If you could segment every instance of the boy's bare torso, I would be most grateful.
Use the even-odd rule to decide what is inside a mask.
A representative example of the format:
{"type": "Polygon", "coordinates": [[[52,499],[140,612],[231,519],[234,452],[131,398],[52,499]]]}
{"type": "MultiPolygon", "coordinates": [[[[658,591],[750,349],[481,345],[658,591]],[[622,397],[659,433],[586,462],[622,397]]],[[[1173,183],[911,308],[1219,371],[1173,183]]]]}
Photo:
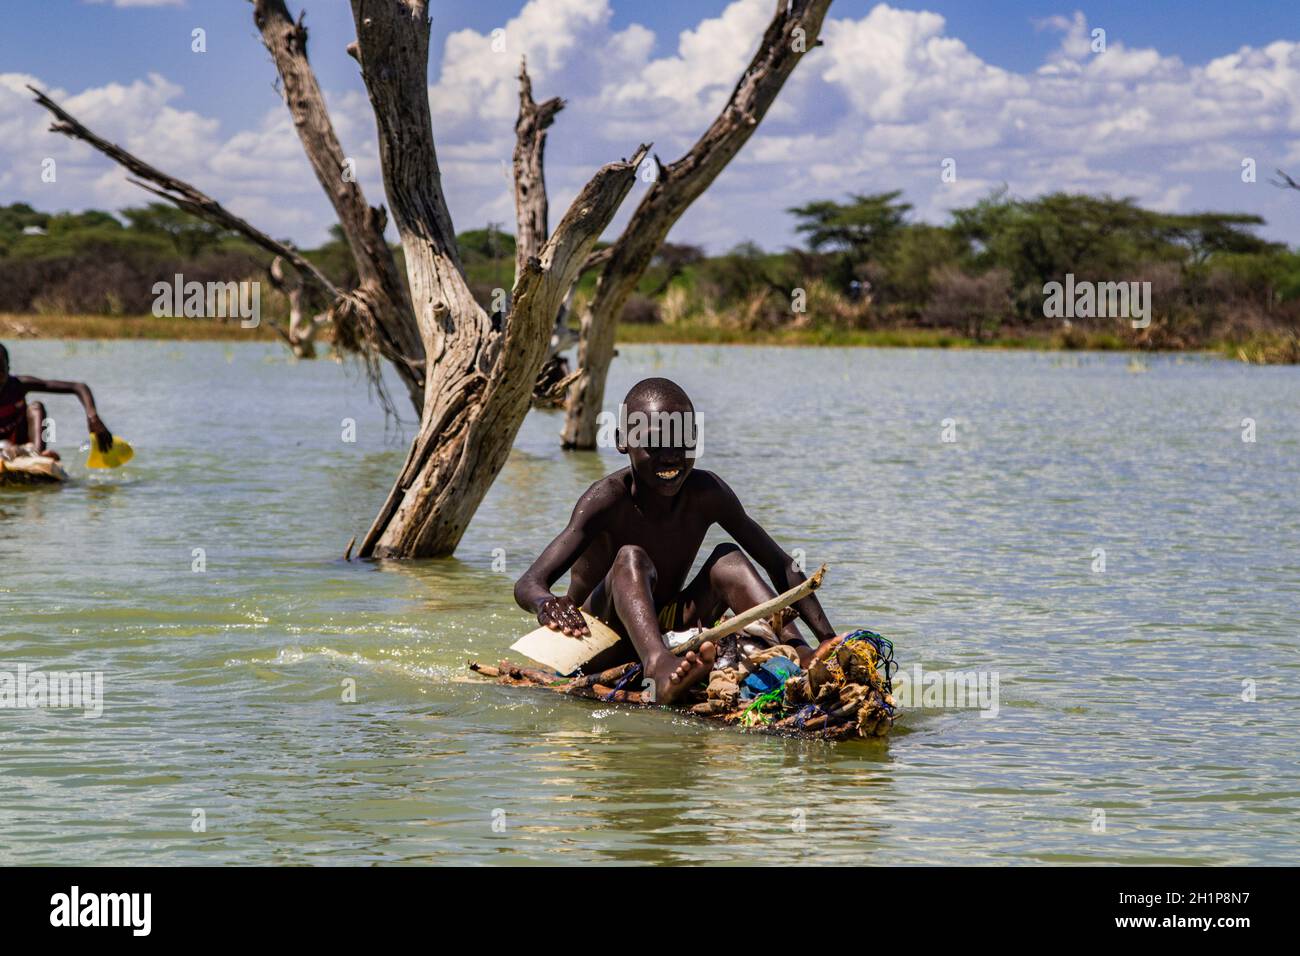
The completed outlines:
{"type": "Polygon", "coordinates": [[[568,596],[582,605],[606,577],[621,546],[639,546],[649,554],[656,570],[653,592],[657,606],[666,604],[680,593],[708,531],[718,518],[719,481],[710,471],[691,470],[676,496],[659,498],[650,514],[633,498],[631,468],[624,468],[596,482],[580,500],[576,508],[588,510],[589,541],[572,567],[568,596]]]}

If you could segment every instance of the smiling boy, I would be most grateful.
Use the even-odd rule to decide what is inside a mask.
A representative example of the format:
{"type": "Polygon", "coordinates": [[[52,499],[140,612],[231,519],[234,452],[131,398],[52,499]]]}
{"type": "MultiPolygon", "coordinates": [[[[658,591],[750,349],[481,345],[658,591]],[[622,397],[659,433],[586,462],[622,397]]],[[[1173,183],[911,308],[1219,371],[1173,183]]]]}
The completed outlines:
{"type": "MultiPolygon", "coordinates": [[[[694,453],[698,448],[698,421],[686,392],[670,380],[652,377],[638,383],[628,392],[620,417],[618,449],[629,456],[630,465],[599,480],[580,497],[568,524],[515,584],[515,599],[545,626],[577,637],[588,632],[578,607],[605,621],[625,639],[586,665],[590,673],[638,657],[660,703],[670,704],[710,672],[717,651],[709,642],[683,659],[674,656],[661,637],[663,631],[712,626],[726,609],[744,611],[806,580],[789,556],[745,510],[732,490],[716,474],[694,467],[694,453]],[[685,580],[708,530],[716,524],[736,542],[716,546],[689,585],[685,580]],[[568,594],[557,598],[550,589],[571,568],[568,594]],[[764,580],[754,565],[762,568],[770,582],[764,580]]],[[[793,605],[819,642],[829,641],[835,634],[814,594],[793,605]]],[[[796,647],[805,665],[812,654],[792,621],[781,632],[782,641],[796,647]]]]}

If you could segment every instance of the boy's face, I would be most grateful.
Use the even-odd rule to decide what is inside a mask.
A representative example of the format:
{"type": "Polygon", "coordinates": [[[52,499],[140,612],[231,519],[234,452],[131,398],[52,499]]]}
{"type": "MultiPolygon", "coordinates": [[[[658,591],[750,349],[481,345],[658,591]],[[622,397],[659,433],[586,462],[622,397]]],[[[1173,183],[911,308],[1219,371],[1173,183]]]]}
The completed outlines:
{"type": "Polygon", "coordinates": [[[666,497],[679,493],[694,464],[694,456],[688,456],[688,449],[695,444],[693,408],[687,404],[652,401],[622,410],[624,421],[621,429],[619,450],[627,454],[639,485],[666,497]]]}

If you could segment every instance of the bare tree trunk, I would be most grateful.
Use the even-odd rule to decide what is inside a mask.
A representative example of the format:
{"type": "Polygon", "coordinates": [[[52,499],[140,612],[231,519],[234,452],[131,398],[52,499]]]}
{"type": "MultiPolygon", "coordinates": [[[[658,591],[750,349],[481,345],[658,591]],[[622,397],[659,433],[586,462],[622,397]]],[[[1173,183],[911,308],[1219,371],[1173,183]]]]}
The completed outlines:
{"type": "Polygon", "coordinates": [[[461,265],[451,220],[443,195],[431,123],[427,82],[429,27],[426,0],[351,0],[358,38],[355,51],[377,120],[381,159],[389,204],[404,247],[411,296],[429,362],[425,401],[420,427],[398,480],[359,548],[360,556],[424,557],[451,554],[506,457],[527,410],[553,317],[582,263],[632,185],[645,146],[629,161],[607,165],[585,186],[537,257],[526,260],[514,286],[510,311],[499,329],[471,296],[461,265]]]}
{"type": "Polygon", "coordinates": [[[291,267],[287,267],[281,257],[277,256],[273,261],[269,270],[272,284],[285,294],[289,305],[288,328],[287,333],[275,325],[275,330],[282,335],[295,357],[302,359],[314,359],[316,355],[314,340],[316,332],[327,320],[327,316],[322,313],[308,319],[305,307],[310,300],[302,277],[291,267]]]}
{"type": "Polygon", "coordinates": [[[345,321],[355,315],[362,335],[376,352],[390,361],[406,386],[417,413],[421,409],[424,397],[425,359],[419,328],[394,256],[384,236],[388,216],[382,206],[370,207],[356,178],[355,166],[344,154],[332,124],[324,98],[307,57],[307,33],[301,13],[296,23],[291,17],[284,0],[254,0],[254,21],[282,79],[284,97],[305,153],[335,211],[358,270],[359,284],[352,296],[366,306],[340,318],[345,321]]]}
{"type": "Polygon", "coordinates": [[[753,133],[804,53],[820,43],[818,35],[831,0],[779,0],[776,11],[754,56],[719,116],[685,156],[666,167],[659,163],[657,180],[642,200],[622,234],[609,250],[592,299],[581,317],[578,378],[571,384],[562,442],[565,448],[594,449],[608,370],[614,355],[616,325],[624,305],[674,224],[698,196],[702,194],[753,133]]]}
{"type": "MultiPolygon", "coordinates": [[[[533,100],[531,83],[524,60],[520,72],[520,104],[516,127],[516,143],[513,158],[516,204],[516,282],[523,273],[528,259],[538,256],[548,236],[548,200],[544,175],[545,132],[565,103],[557,97],[538,104],[533,100]]],[[[561,405],[568,386],[568,365],[558,353],[564,339],[560,334],[573,293],[572,285],[556,314],[554,331],[548,337],[547,349],[535,383],[531,400],[533,407],[549,408],[561,405]]]]}
{"type": "Polygon", "coordinates": [[[566,106],[562,99],[555,97],[538,104],[533,101],[531,82],[525,60],[520,67],[520,106],[516,126],[516,144],[513,155],[517,226],[515,282],[524,274],[529,259],[538,257],[549,235],[548,202],[544,174],[544,154],[548,128],[552,125],[555,115],[566,106]]]}

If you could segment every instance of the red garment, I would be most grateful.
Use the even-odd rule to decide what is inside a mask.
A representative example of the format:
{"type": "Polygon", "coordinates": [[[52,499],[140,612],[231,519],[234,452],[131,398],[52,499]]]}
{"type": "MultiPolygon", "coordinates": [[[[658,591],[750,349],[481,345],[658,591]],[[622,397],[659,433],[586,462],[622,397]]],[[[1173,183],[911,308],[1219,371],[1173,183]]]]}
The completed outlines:
{"type": "Polygon", "coordinates": [[[28,408],[26,400],[27,386],[11,374],[0,389],[0,440],[7,440],[20,445],[29,441],[28,432],[28,408]]]}

